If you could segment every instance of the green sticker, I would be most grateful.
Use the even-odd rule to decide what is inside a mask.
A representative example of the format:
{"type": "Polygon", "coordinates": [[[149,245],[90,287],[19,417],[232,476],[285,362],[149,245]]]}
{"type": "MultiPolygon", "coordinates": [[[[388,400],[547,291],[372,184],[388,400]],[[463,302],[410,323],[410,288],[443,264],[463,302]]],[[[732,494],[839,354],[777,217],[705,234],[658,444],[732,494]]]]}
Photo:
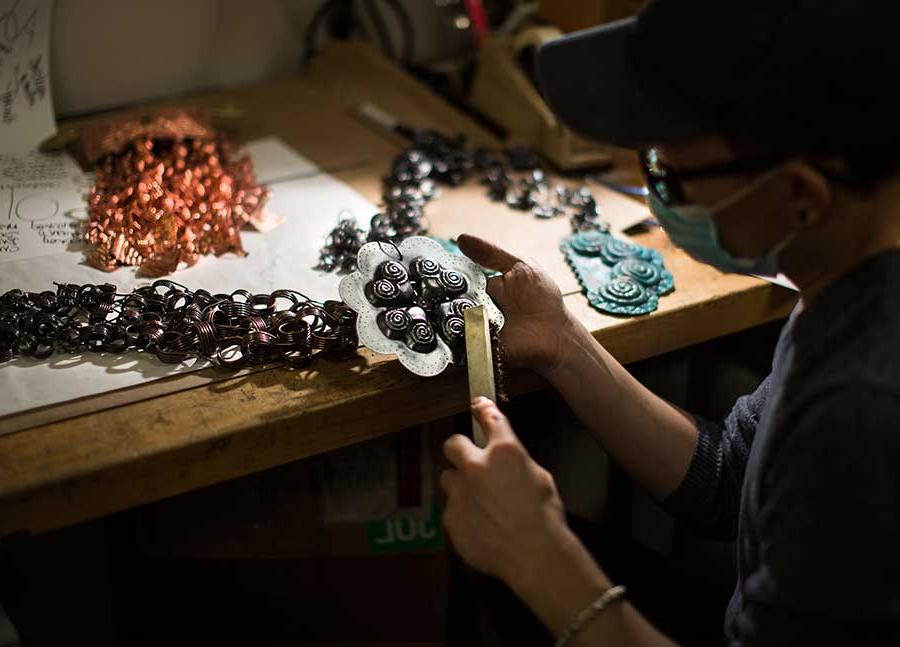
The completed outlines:
{"type": "Polygon", "coordinates": [[[432,511],[430,517],[423,519],[420,513],[401,511],[394,515],[383,519],[367,522],[366,526],[367,542],[373,553],[388,553],[420,551],[426,549],[440,548],[444,546],[442,526],[440,520],[440,510],[435,507],[432,511]]]}

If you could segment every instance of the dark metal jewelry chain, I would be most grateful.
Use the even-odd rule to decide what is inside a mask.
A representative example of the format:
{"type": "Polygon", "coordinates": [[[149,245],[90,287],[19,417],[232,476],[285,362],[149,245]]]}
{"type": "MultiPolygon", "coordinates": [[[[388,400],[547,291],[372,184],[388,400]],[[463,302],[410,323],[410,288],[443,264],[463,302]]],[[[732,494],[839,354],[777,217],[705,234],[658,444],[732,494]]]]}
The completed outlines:
{"type": "Polygon", "coordinates": [[[228,294],[212,294],[205,290],[191,290],[170,280],[159,280],[126,294],[119,294],[113,284],[93,285],[57,284],[57,291],[29,292],[13,289],[0,296],[0,363],[21,356],[44,359],[56,352],[105,352],[119,354],[129,351],[150,352],[164,363],[178,363],[190,358],[204,358],[219,366],[232,367],[278,363],[292,367],[304,367],[318,354],[345,356],[355,353],[358,346],[355,312],[340,301],[315,302],[298,291],[277,290],[269,294],[252,294],[242,289],[228,294]]]}
{"type": "MultiPolygon", "coordinates": [[[[165,363],[178,363],[191,358],[203,358],[226,368],[277,363],[292,367],[305,367],[319,353],[343,358],[357,352],[356,313],[340,301],[317,302],[294,290],[279,290],[266,294],[253,294],[241,289],[228,294],[212,294],[205,290],[191,290],[175,282],[163,279],[121,295],[113,284],[56,284],[56,291],[30,292],[14,289],[0,295],[0,363],[19,357],[47,358],[58,352],[103,352],[120,354],[131,351],[149,352],[165,363]]],[[[503,346],[496,325],[490,328],[497,401],[506,402],[503,346]]]]}

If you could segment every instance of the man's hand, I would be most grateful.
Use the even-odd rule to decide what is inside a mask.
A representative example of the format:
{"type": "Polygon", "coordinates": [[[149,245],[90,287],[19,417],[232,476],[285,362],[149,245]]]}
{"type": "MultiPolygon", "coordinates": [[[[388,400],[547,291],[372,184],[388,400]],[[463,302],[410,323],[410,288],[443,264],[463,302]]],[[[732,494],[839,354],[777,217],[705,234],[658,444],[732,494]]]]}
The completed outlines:
{"type": "Polygon", "coordinates": [[[545,272],[535,265],[521,260],[509,253],[479,238],[463,234],[457,240],[460,250],[474,261],[486,268],[502,272],[502,276],[489,280],[488,292],[504,312],[506,323],[501,333],[507,362],[514,367],[529,368],[545,373],[557,367],[563,358],[563,342],[577,325],[565,308],[559,288],[545,272]]]}
{"type": "Polygon", "coordinates": [[[456,549],[466,562],[481,572],[498,577],[508,582],[521,578],[536,563],[547,560],[547,554],[560,539],[569,532],[564,519],[563,507],[551,475],[533,460],[514,433],[508,420],[490,400],[478,397],[472,408],[485,433],[488,443],[484,449],[477,448],[468,438],[461,435],[451,436],[444,445],[444,453],[453,466],[441,475],[441,484],[448,498],[444,516],[444,525],[456,549]]]}
{"type": "MultiPolygon", "coordinates": [[[[578,613],[610,586],[609,581],[565,522],[563,508],[551,475],[533,460],[519,441],[506,418],[489,399],[478,397],[471,408],[486,434],[487,446],[480,450],[465,436],[455,435],[446,441],[443,451],[454,467],[441,475],[441,484],[447,495],[443,524],[456,550],[469,565],[484,573],[500,578],[527,604],[534,610],[551,632],[558,636],[578,613]]],[[[598,644],[627,644],[620,640],[598,644]]]]}

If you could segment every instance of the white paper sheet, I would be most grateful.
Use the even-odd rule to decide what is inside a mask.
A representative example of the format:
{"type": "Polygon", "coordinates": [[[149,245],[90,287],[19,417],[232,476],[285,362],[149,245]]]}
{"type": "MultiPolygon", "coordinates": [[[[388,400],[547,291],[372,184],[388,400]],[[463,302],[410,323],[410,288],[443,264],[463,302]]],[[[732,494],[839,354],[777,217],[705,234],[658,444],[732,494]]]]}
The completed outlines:
{"type": "Polygon", "coordinates": [[[309,160],[296,152],[277,137],[267,137],[248,143],[245,147],[252,157],[257,181],[263,184],[272,184],[311,176],[321,172],[319,168],[309,160]]]}
{"type": "Polygon", "coordinates": [[[49,71],[49,35],[52,0],[0,0],[0,154],[16,154],[34,151],[42,141],[56,132],[56,128],[52,104],[49,71]]]}
{"type": "Polygon", "coordinates": [[[64,154],[51,155],[34,152],[21,155],[0,155],[0,262],[58,253],[68,250],[80,250],[84,248],[82,232],[87,218],[84,196],[88,190],[86,176],[69,156],[64,154]]]}
{"type": "MultiPolygon", "coordinates": [[[[241,258],[229,254],[219,258],[204,256],[196,266],[175,273],[170,278],[192,289],[204,288],[214,293],[242,288],[254,293],[283,288],[297,289],[317,300],[337,299],[340,276],[312,270],[318,259],[318,251],[330,230],[337,224],[341,211],[348,211],[365,221],[374,211],[375,207],[347,185],[325,173],[308,178],[272,185],[271,207],[286,218],[286,222],[269,234],[247,231],[242,232],[243,245],[249,256],[241,258]]],[[[45,361],[18,358],[0,367],[0,416],[136,385],[147,381],[205,367],[188,363],[174,366],[162,364],[154,357],[132,352],[119,357],[103,354],[86,353],[82,355],[57,354],[45,361]]],[[[0,266],[0,293],[12,288],[34,291],[53,289],[53,281],[76,283],[115,283],[123,293],[149,281],[136,278],[133,268],[122,268],[112,273],[105,273],[83,264],[83,254],[73,251],[25,260],[12,260],[0,266]]],[[[0,419],[0,434],[4,423],[0,419]]]]}

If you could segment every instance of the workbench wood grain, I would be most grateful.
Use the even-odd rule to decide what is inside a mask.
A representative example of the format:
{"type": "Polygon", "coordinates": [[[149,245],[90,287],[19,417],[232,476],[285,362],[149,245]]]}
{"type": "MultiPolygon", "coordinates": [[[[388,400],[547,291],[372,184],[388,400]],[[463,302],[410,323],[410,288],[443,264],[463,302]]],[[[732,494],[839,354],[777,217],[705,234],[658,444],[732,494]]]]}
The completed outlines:
{"type": "MultiPolygon", "coordinates": [[[[17,530],[46,531],[328,451],[466,410],[468,398],[465,371],[452,370],[436,378],[423,379],[406,372],[395,359],[361,350],[355,359],[343,362],[321,361],[308,370],[266,369],[236,377],[213,372],[213,381],[187,382],[192,387],[173,392],[158,388],[93,400],[67,418],[0,437],[0,537],[17,530]]],[[[608,349],[623,362],[633,362],[786,316],[796,299],[792,293],[752,278],[723,275],[684,256],[658,230],[639,235],[638,242],[661,250],[676,279],[676,292],[662,299],[657,313],[633,319],[612,318],[590,309],[555,248],[566,224],[538,222],[526,215],[488,210],[480,187],[445,192],[432,216],[435,233],[450,235],[466,230],[492,238],[530,256],[540,256],[564,286],[566,304],[608,349]]],[[[327,49],[306,76],[182,101],[209,105],[232,100],[248,110],[247,138],[275,134],[374,200],[385,164],[398,150],[397,143],[347,117],[347,106],[366,96],[412,125],[466,132],[475,143],[498,143],[476,123],[373,54],[355,44],[327,49]],[[340,132],[331,132],[337,119],[340,132]]],[[[514,373],[508,377],[508,390],[515,395],[543,386],[534,375],[514,373]]]]}

